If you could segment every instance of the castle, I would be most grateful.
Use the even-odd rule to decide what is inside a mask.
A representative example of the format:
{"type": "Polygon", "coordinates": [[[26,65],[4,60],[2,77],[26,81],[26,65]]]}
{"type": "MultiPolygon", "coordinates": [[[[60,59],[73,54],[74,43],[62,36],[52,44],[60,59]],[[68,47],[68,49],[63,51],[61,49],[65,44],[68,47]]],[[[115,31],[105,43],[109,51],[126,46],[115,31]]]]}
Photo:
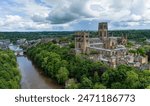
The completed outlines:
{"type": "MultiPolygon", "coordinates": [[[[127,36],[117,37],[109,36],[108,31],[108,26],[107,22],[101,22],[103,23],[99,23],[98,30],[98,38],[89,38],[89,33],[85,32],[76,32],[75,35],[75,48],[76,54],[81,54],[79,53],[88,54],[92,54],[88,56],[90,57],[88,58],[95,60],[100,61],[107,64],[111,67],[115,68],[117,65],[122,64],[127,64],[129,65],[131,61],[130,55],[128,55],[128,50],[125,46],[127,45],[127,40],[128,42],[127,36]],[[93,54],[91,53],[94,52],[93,54]],[[97,54],[94,54],[95,53],[97,54]]],[[[144,64],[147,63],[147,57],[145,60],[145,57],[142,61],[144,64]]],[[[133,60],[134,65],[136,64],[133,60]]],[[[140,61],[139,59],[138,63],[140,61]]]]}

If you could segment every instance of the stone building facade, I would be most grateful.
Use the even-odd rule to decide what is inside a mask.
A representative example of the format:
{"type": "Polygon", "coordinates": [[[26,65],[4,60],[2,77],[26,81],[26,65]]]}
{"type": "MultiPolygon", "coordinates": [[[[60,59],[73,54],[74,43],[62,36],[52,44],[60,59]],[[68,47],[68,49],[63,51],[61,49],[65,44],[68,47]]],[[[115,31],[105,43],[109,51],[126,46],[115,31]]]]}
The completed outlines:
{"type": "MultiPolygon", "coordinates": [[[[89,38],[89,33],[85,32],[79,32],[75,33],[75,48],[76,54],[80,54],[81,53],[85,54],[90,54],[90,57],[91,59],[103,62],[107,64],[111,67],[115,68],[117,65],[122,64],[128,64],[129,62],[127,58],[128,56],[128,51],[126,47],[124,46],[126,45],[128,40],[127,37],[128,36],[117,37],[109,36],[108,31],[108,26],[107,22],[101,22],[103,23],[99,23],[98,30],[98,37],[96,38],[89,38]],[[92,52],[93,51],[97,52],[95,55],[91,54],[92,52]]],[[[139,58],[139,62],[140,60],[141,64],[143,63],[147,63],[147,60],[139,58]]]]}

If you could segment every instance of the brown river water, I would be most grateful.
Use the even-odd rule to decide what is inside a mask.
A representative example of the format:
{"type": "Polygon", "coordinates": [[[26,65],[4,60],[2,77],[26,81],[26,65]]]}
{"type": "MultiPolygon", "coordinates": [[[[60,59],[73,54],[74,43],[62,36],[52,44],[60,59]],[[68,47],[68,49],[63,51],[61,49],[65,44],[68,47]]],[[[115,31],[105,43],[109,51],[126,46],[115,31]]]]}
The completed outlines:
{"type": "Polygon", "coordinates": [[[59,89],[63,87],[59,85],[54,81],[43,74],[41,70],[36,67],[35,66],[32,62],[31,60],[24,56],[19,56],[21,57],[17,57],[17,61],[19,68],[20,71],[22,76],[21,85],[21,89],[59,89]]]}

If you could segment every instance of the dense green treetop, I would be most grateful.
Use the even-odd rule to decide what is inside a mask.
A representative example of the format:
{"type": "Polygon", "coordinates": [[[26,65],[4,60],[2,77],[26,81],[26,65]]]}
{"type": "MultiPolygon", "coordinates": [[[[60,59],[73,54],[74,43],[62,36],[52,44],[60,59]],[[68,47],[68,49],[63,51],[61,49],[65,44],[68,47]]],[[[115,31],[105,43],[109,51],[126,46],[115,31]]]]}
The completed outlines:
{"type": "Polygon", "coordinates": [[[1,50],[0,51],[0,88],[5,89],[15,89],[20,88],[20,82],[21,76],[19,71],[18,68],[16,61],[16,57],[15,57],[14,53],[8,50],[5,51],[1,50]]]}

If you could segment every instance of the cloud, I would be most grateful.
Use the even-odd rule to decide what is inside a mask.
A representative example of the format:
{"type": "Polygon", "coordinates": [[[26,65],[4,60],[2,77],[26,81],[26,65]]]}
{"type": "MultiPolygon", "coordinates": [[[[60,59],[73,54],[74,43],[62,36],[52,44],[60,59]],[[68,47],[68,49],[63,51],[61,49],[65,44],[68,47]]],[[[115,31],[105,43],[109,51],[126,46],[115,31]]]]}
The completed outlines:
{"type": "Polygon", "coordinates": [[[4,18],[6,19],[2,19],[0,22],[0,26],[2,27],[2,29],[7,31],[8,30],[12,31],[15,30],[19,30],[17,29],[22,30],[40,30],[38,29],[43,30],[50,30],[51,29],[51,25],[46,23],[36,23],[31,20],[23,19],[24,18],[16,15],[12,16],[14,15],[9,15],[4,18]]]}
{"type": "Polygon", "coordinates": [[[78,19],[78,16],[80,15],[70,12],[70,9],[66,7],[61,7],[63,8],[59,8],[55,10],[54,9],[51,13],[50,11],[48,18],[47,16],[47,20],[48,20],[53,24],[62,24],[70,22],[76,19],[78,19]]]}
{"type": "Polygon", "coordinates": [[[114,29],[133,28],[131,29],[138,28],[149,28],[150,24],[150,0],[3,0],[5,1],[1,1],[0,8],[0,24],[1,30],[5,29],[6,30],[81,30],[79,29],[85,30],[83,29],[88,30],[92,29],[93,30],[97,30],[97,26],[98,22],[105,21],[109,22],[109,28],[114,29]]]}
{"type": "Polygon", "coordinates": [[[47,15],[44,16],[44,15],[39,14],[35,14],[31,16],[31,20],[35,22],[42,23],[46,23],[47,21],[46,22],[47,15]]]}
{"type": "Polygon", "coordinates": [[[142,16],[133,14],[131,16],[131,20],[134,21],[138,21],[142,19],[142,16]]]}
{"type": "MultiPolygon", "coordinates": [[[[86,19],[87,18],[91,18],[95,17],[95,13],[94,12],[95,10],[92,11],[91,6],[92,5],[88,5],[91,3],[90,0],[71,0],[73,1],[69,0],[66,0],[65,3],[67,4],[62,3],[65,5],[59,4],[61,3],[56,4],[55,5],[55,6],[49,14],[48,18],[47,16],[47,20],[48,20],[53,24],[62,24],[70,22],[84,18],[86,19]]],[[[61,0],[59,1],[61,2],[61,0]]]]}
{"type": "MultiPolygon", "coordinates": [[[[121,0],[117,1],[119,0],[81,0],[65,0],[65,2],[64,2],[61,0],[56,0],[57,2],[53,2],[54,8],[50,11],[48,16],[46,19],[50,21],[52,25],[53,24],[61,24],[68,23],[79,20],[79,21],[85,19],[89,19],[91,18],[97,20],[97,19],[107,21],[112,21],[112,23],[116,23],[118,22],[117,26],[120,25],[121,25],[124,27],[130,26],[131,24],[127,24],[130,22],[141,21],[144,19],[148,19],[147,18],[146,16],[150,13],[148,12],[146,15],[145,13],[150,10],[146,8],[150,5],[146,6],[146,2],[146,0],[142,1],[144,0],[121,0]],[[118,24],[121,22],[123,22],[122,24],[118,24]],[[58,1],[60,3],[57,3],[58,1]]],[[[45,0],[46,3],[51,2],[53,1],[50,0],[45,0]]],[[[134,24],[137,25],[139,24],[134,24]]],[[[132,25],[133,26],[133,23],[132,25]]]]}
{"type": "MultiPolygon", "coordinates": [[[[142,25],[140,26],[144,25],[145,21],[147,23],[149,22],[150,18],[150,16],[147,14],[150,14],[150,1],[144,0],[118,0],[120,1],[116,0],[105,0],[105,3],[109,3],[104,7],[103,6],[104,10],[108,9],[107,10],[107,12],[105,11],[105,16],[103,17],[108,17],[108,20],[111,20],[111,23],[113,27],[112,28],[116,29],[120,28],[124,29],[122,28],[131,28],[132,26],[132,29],[137,28],[137,27],[140,28],[139,26],[142,25]]],[[[149,26],[148,24],[146,25],[149,26]]],[[[144,27],[146,28],[145,25],[144,27]]],[[[142,26],[141,28],[143,28],[142,26]]]]}
{"type": "Polygon", "coordinates": [[[32,16],[36,14],[37,15],[38,14],[39,15],[40,13],[41,17],[43,15],[44,16],[48,14],[51,8],[48,7],[39,2],[36,2],[36,0],[15,0],[13,1],[17,3],[17,7],[18,5],[23,7],[18,8],[20,9],[20,12],[22,12],[28,16],[32,16]]]}

